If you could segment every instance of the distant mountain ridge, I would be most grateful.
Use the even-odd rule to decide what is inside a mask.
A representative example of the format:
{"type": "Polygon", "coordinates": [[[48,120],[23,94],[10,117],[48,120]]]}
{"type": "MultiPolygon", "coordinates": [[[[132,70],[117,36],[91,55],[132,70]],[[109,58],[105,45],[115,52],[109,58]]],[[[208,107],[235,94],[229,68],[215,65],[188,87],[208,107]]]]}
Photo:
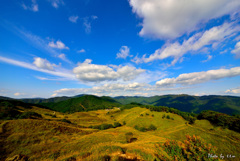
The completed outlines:
{"type": "Polygon", "coordinates": [[[115,97],[114,99],[122,104],[128,104],[132,102],[140,103],[141,104],[146,105],[163,106],[172,107],[182,111],[199,113],[204,110],[211,110],[228,114],[239,114],[240,112],[240,97],[234,96],[219,96],[215,95],[205,96],[201,96],[179,95],[163,95],[163,96],[141,97],[133,97],[129,96],[125,97],[115,97]]]}
{"type": "MultiPolygon", "coordinates": [[[[204,110],[211,110],[232,115],[233,114],[240,114],[240,97],[234,96],[220,96],[216,95],[204,96],[194,96],[182,94],[183,95],[168,95],[147,97],[135,96],[119,96],[114,98],[105,96],[100,97],[92,95],[81,94],[71,97],[64,96],[60,97],[55,97],[46,99],[42,98],[16,99],[26,103],[37,104],[45,106],[53,110],[65,112],[84,111],[83,107],[89,110],[98,109],[102,109],[111,107],[116,106],[120,106],[132,103],[133,102],[140,104],[146,105],[163,106],[172,107],[182,111],[189,112],[199,113],[204,110]]],[[[7,100],[15,100],[13,99],[8,97],[4,97],[0,96],[0,100],[2,99],[7,100]]]]}

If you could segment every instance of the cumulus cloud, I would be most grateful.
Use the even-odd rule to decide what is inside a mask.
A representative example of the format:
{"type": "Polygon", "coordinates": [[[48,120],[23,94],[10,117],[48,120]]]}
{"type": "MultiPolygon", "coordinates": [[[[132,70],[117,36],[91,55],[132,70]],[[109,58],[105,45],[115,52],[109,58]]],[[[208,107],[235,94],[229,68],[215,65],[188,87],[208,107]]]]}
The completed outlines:
{"type": "Polygon", "coordinates": [[[126,59],[127,56],[128,58],[130,51],[130,49],[126,46],[122,46],[119,51],[119,53],[117,53],[117,58],[121,58],[126,59]]]}
{"type": "Polygon", "coordinates": [[[235,48],[230,52],[236,55],[236,58],[240,58],[240,41],[236,43],[238,44],[235,45],[235,48]]]}
{"type": "Polygon", "coordinates": [[[58,8],[60,5],[64,5],[64,1],[62,0],[48,0],[52,3],[51,4],[54,8],[58,8]]]}
{"type": "Polygon", "coordinates": [[[29,10],[35,12],[39,11],[37,2],[35,1],[37,0],[32,0],[32,4],[29,6],[28,6],[24,3],[22,3],[22,6],[24,10],[29,10]]]}
{"type": "Polygon", "coordinates": [[[152,62],[152,61],[165,59],[170,57],[175,59],[171,62],[171,66],[178,62],[183,55],[188,53],[189,52],[193,52],[198,51],[215,43],[216,44],[223,42],[233,36],[240,31],[240,27],[236,25],[233,23],[224,23],[223,25],[217,26],[214,27],[204,32],[197,33],[192,36],[186,40],[184,40],[181,45],[179,42],[175,42],[171,44],[165,44],[162,48],[158,49],[152,54],[148,57],[147,58],[146,54],[141,58],[140,58],[136,56],[132,61],[136,63],[145,63],[152,62]]]}
{"type": "Polygon", "coordinates": [[[184,85],[189,85],[203,83],[208,81],[231,77],[240,76],[240,67],[233,67],[235,68],[225,69],[211,70],[207,71],[190,73],[185,73],[180,75],[176,78],[166,78],[156,82],[156,85],[159,86],[171,86],[179,84],[184,85]]]}
{"type": "Polygon", "coordinates": [[[142,69],[136,69],[135,67],[129,66],[119,66],[117,70],[115,71],[112,67],[105,65],[103,65],[91,64],[92,60],[88,59],[87,59],[82,63],[78,63],[78,66],[73,69],[73,73],[75,73],[77,78],[81,81],[86,82],[92,82],[109,81],[121,79],[125,81],[133,80],[135,78],[142,73],[143,73],[146,71],[142,69]]]}
{"type": "Polygon", "coordinates": [[[134,83],[125,84],[121,84],[117,83],[113,84],[105,84],[101,86],[95,86],[91,88],[65,88],[58,90],[54,91],[54,92],[53,96],[62,95],[72,95],[81,93],[84,94],[90,94],[103,95],[107,93],[108,94],[113,92],[117,93],[132,92],[141,90],[145,90],[143,88],[150,85],[143,83],[132,82],[134,83]]]}
{"type": "Polygon", "coordinates": [[[240,87],[238,87],[236,88],[230,89],[225,91],[225,93],[234,94],[240,94],[240,87]]]}
{"type": "Polygon", "coordinates": [[[77,16],[70,16],[69,19],[69,21],[73,23],[77,23],[77,21],[79,17],[77,16]]]}
{"type": "Polygon", "coordinates": [[[66,46],[62,41],[58,40],[58,42],[57,40],[55,44],[53,41],[49,42],[49,44],[48,45],[53,48],[62,49],[68,49],[70,48],[66,46]]]}
{"type": "Polygon", "coordinates": [[[45,69],[53,71],[54,70],[54,66],[57,66],[55,64],[51,64],[47,59],[43,59],[39,57],[35,57],[34,60],[33,64],[37,67],[43,69],[45,69]]]}
{"type": "Polygon", "coordinates": [[[104,95],[113,96],[134,96],[138,95],[143,96],[149,96],[158,95],[162,92],[169,91],[177,91],[181,90],[186,89],[186,87],[170,88],[164,88],[153,85],[152,85],[145,83],[131,82],[133,83],[127,83],[125,84],[121,83],[117,83],[109,84],[109,83],[102,85],[98,86],[94,86],[90,88],[65,88],[54,91],[53,95],[51,96],[66,95],[71,95],[69,96],[80,94],[91,94],[100,96],[104,95]]]}
{"type": "Polygon", "coordinates": [[[171,38],[170,39],[176,38],[186,33],[188,33],[197,29],[199,25],[203,22],[207,22],[212,19],[221,17],[225,15],[229,15],[236,14],[240,9],[240,0],[193,0],[195,1],[189,0],[167,0],[169,1],[163,0],[129,0],[133,12],[143,19],[142,28],[139,34],[142,36],[152,37],[156,38],[165,39],[171,38]]]}

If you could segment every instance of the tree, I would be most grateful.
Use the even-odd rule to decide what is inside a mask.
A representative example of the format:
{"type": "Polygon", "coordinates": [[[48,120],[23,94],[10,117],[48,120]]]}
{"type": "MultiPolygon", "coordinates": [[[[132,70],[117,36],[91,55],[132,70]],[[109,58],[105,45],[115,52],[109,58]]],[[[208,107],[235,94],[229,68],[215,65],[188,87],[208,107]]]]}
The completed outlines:
{"type": "Polygon", "coordinates": [[[157,129],[157,127],[152,124],[151,124],[148,129],[148,130],[153,131],[157,129]]]}

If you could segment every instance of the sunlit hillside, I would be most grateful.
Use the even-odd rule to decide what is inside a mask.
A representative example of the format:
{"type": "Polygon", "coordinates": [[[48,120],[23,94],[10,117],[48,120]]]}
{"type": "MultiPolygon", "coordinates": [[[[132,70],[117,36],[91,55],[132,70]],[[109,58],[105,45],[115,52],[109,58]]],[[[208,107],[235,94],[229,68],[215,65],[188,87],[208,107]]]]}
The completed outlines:
{"type": "Polygon", "coordinates": [[[213,126],[208,120],[196,120],[195,124],[190,124],[180,116],[172,113],[151,111],[149,109],[137,107],[121,110],[118,108],[84,112],[78,112],[70,114],[57,112],[46,109],[33,106],[29,108],[25,108],[22,106],[16,106],[18,112],[33,112],[38,114],[42,117],[8,120],[1,120],[1,152],[2,150],[1,161],[7,158],[10,160],[16,157],[28,158],[30,160],[66,160],[70,161],[75,160],[134,160],[172,160],[179,155],[186,160],[198,154],[210,160],[207,155],[212,152],[217,155],[221,154],[226,155],[230,154],[237,158],[225,159],[223,160],[234,160],[239,157],[240,147],[240,134],[229,129],[213,126]],[[197,137],[201,138],[203,143],[193,144],[199,148],[203,148],[193,152],[187,150],[188,144],[194,143],[194,138],[200,139],[197,137]],[[181,147],[187,149],[186,156],[182,153],[172,153],[167,149],[177,147],[181,150],[181,147]],[[205,149],[200,146],[207,146],[205,149]],[[151,126],[156,128],[150,128],[151,126]],[[110,124],[113,126],[108,126],[110,124]]]}

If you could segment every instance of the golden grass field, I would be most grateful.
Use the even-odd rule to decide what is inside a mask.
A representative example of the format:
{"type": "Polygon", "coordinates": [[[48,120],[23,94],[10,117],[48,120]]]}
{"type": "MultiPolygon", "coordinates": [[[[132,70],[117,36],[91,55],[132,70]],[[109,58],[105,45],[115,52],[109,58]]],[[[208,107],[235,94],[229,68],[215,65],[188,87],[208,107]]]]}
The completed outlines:
{"type": "MultiPolygon", "coordinates": [[[[24,119],[0,121],[1,160],[20,154],[28,156],[30,160],[57,160],[61,161],[80,160],[87,160],[91,161],[100,160],[119,160],[119,158],[123,160],[154,160],[156,153],[156,144],[162,144],[169,139],[180,141],[186,140],[186,134],[200,136],[205,142],[210,143],[217,148],[216,154],[234,155],[235,158],[223,160],[240,160],[240,134],[236,132],[211,125],[208,120],[197,120],[194,125],[186,124],[186,121],[178,115],[170,113],[151,111],[145,108],[136,107],[131,109],[127,109],[122,111],[116,108],[112,110],[102,110],[86,112],[78,112],[71,114],[65,114],[56,112],[56,118],[49,116],[54,113],[51,110],[34,107],[30,109],[19,108],[25,111],[33,111],[42,115],[43,119],[24,119]],[[120,127],[102,130],[87,128],[91,125],[98,125],[104,123],[114,124],[114,122],[127,123],[120,127]],[[135,125],[147,127],[151,124],[155,125],[158,129],[154,131],[141,132],[133,128],[135,125]],[[136,140],[128,144],[125,134],[132,131],[133,135],[136,140]],[[173,119],[162,119],[163,114],[168,115],[173,119]],[[72,124],[60,121],[62,119],[70,120],[72,124]]],[[[159,149],[161,154],[169,158],[168,154],[163,149],[159,149]]]]}

